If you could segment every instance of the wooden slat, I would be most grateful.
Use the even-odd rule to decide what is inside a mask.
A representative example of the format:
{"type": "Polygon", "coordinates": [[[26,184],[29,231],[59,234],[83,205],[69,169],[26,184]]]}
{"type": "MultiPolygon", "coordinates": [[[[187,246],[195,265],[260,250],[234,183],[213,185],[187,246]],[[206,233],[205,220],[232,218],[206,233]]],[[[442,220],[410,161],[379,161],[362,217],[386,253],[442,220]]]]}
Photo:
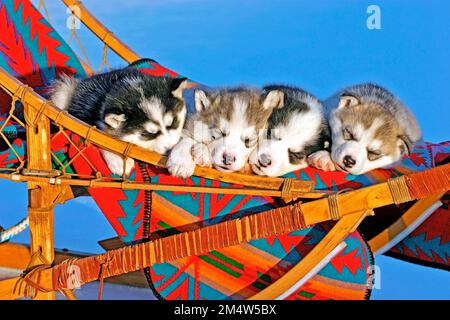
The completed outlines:
{"type": "Polygon", "coordinates": [[[21,244],[7,243],[0,244],[0,266],[9,268],[14,269],[24,270],[27,266],[30,260],[30,250],[29,246],[19,245],[21,244]]]}
{"type": "MultiPolygon", "coordinates": [[[[175,185],[152,183],[146,183],[131,181],[125,183],[107,178],[103,180],[99,179],[91,180],[87,179],[74,179],[70,177],[59,177],[55,178],[7,173],[0,173],[0,178],[8,179],[17,182],[37,182],[62,186],[74,186],[96,188],[116,188],[124,190],[142,190],[165,191],[173,191],[191,193],[202,193],[225,194],[253,196],[282,197],[282,190],[271,190],[258,188],[224,187],[197,186],[193,185],[175,185]]],[[[315,199],[322,198],[327,194],[321,191],[302,192],[296,191],[291,191],[292,198],[315,199]]],[[[64,198],[59,200],[69,200],[74,197],[70,189],[67,194],[64,194],[64,198]]]]}
{"type": "Polygon", "coordinates": [[[336,224],[318,244],[296,265],[279,279],[274,283],[262,290],[258,293],[250,298],[250,300],[271,300],[276,299],[285,293],[301,279],[304,277],[337,246],[353,231],[354,231],[366,215],[366,211],[360,211],[360,212],[348,215],[339,220],[336,224]]]}
{"type": "MultiPolygon", "coordinates": [[[[52,263],[54,258],[54,236],[53,232],[54,226],[53,203],[59,192],[57,187],[42,183],[28,182],[28,208],[30,236],[30,249],[32,254],[37,253],[46,259],[48,263],[52,263]]],[[[33,169],[52,170],[50,146],[50,122],[48,118],[40,115],[38,111],[25,103],[25,115],[28,120],[26,125],[27,141],[27,169],[33,169]]],[[[34,298],[40,300],[56,299],[55,293],[40,293],[34,298]]]]}
{"type": "Polygon", "coordinates": [[[98,244],[106,251],[114,250],[125,246],[124,242],[118,237],[112,237],[114,238],[110,238],[98,241],[98,244]]]}
{"type": "Polygon", "coordinates": [[[446,193],[439,193],[419,200],[410,208],[398,219],[390,226],[371,239],[368,243],[372,251],[377,254],[378,251],[384,247],[389,243],[396,237],[403,232],[425,213],[424,212],[440,199],[446,193]]]}
{"type": "Polygon", "coordinates": [[[24,297],[24,295],[23,291],[15,290],[14,289],[19,279],[19,277],[15,277],[13,278],[0,281],[0,298],[3,300],[12,300],[24,297]]]}
{"type": "MultiPolygon", "coordinates": [[[[23,271],[27,266],[30,260],[30,247],[27,245],[7,242],[7,243],[0,244],[0,266],[3,267],[23,271]]],[[[132,272],[127,274],[105,279],[105,282],[136,287],[149,287],[144,275],[140,272],[132,272]]],[[[76,258],[81,258],[90,256],[93,254],[72,251],[68,250],[62,250],[56,249],[54,254],[55,256],[54,263],[57,264],[67,259],[76,258]]],[[[2,297],[0,294],[0,300],[2,297]]]]}

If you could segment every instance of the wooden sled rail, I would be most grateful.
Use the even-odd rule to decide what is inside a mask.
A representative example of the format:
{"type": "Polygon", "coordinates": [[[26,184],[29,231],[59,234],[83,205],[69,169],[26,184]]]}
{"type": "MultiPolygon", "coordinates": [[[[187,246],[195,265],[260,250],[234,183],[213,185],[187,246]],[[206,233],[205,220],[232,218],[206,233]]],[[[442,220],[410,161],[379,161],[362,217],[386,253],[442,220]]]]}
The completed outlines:
{"type": "Polygon", "coordinates": [[[193,186],[185,185],[169,185],[153,183],[143,183],[131,181],[120,181],[96,179],[75,179],[63,176],[59,177],[48,177],[24,175],[16,173],[0,173],[0,178],[6,179],[16,182],[33,182],[58,186],[77,186],[95,188],[115,188],[125,190],[141,190],[164,191],[170,191],[194,193],[225,194],[252,196],[281,197],[288,202],[293,199],[302,198],[306,198],[310,199],[323,197],[327,194],[323,192],[301,192],[291,191],[286,196],[283,191],[262,189],[246,188],[216,187],[193,186]]]}
{"type": "MultiPolygon", "coordinates": [[[[317,246],[328,250],[356,228],[366,215],[371,214],[372,209],[396,203],[402,203],[424,198],[450,189],[450,164],[396,178],[384,183],[341,194],[337,193],[327,198],[304,203],[297,203],[213,225],[110,251],[104,254],[85,258],[67,260],[55,266],[45,265],[38,266],[27,271],[24,277],[5,280],[0,282],[0,297],[16,298],[43,292],[50,292],[71,289],[70,283],[75,280],[67,276],[75,269],[78,270],[76,283],[82,284],[142,269],[151,265],[185,258],[189,256],[202,254],[225,247],[232,246],[258,239],[290,232],[304,228],[310,225],[331,220],[341,220],[333,229],[339,237],[333,238],[333,234],[326,237],[317,246]]],[[[317,264],[323,258],[321,254],[308,256],[304,263],[309,266],[317,264]]],[[[310,270],[300,262],[296,270],[310,270]]],[[[286,283],[279,288],[289,286],[291,280],[287,276],[286,283]]]]}
{"type": "MultiPolygon", "coordinates": [[[[59,125],[84,138],[91,143],[99,147],[121,155],[125,158],[128,157],[161,167],[165,166],[166,158],[154,152],[149,151],[130,143],[119,140],[101,131],[94,127],[89,126],[54,106],[51,102],[46,100],[36,93],[29,87],[25,85],[7,73],[4,69],[0,67],[0,85],[12,95],[20,100],[24,104],[26,108],[31,107],[36,115],[36,117],[48,117],[54,124],[59,125]]],[[[225,173],[209,168],[196,167],[194,175],[200,177],[262,189],[277,190],[281,191],[286,180],[282,178],[273,178],[250,175],[239,173],[225,173]]],[[[314,186],[312,182],[308,181],[293,180],[288,189],[293,192],[308,193],[312,191],[314,186]]]]}

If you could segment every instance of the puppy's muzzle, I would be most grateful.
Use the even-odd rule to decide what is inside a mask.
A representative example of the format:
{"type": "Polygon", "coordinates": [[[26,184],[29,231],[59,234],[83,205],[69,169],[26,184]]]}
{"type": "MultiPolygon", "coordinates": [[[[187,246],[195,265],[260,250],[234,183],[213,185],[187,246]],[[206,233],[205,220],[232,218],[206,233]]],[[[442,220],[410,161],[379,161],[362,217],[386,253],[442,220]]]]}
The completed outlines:
{"type": "Polygon", "coordinates": [[[236,160],[236,156],[234,154],[224,153],[223,152],[222,160],[223,164],[229,166],[227,165],[232,165],[236,160]]]}
{"type": "Polygon", "coordinates": [[[271,165],[272,162],[269,156],[265,154],[261,154],[258,159],[258,162],[259,166],[265,168],[271,165]]]}
{"type": "Polygon", "coordinates": [[[351,156],[350,155],[346,155],[343,160],[343,163],[346,168],[351,168],[356,165],[356,160],[351,156]]]}

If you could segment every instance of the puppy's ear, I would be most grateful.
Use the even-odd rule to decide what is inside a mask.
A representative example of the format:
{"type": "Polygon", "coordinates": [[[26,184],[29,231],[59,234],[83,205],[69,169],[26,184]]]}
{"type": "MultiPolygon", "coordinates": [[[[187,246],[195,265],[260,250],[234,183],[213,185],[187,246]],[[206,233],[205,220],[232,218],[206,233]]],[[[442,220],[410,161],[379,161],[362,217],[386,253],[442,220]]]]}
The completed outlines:
{"type": "Polygon", "coordinates": [[[405,135],[399,135],[397,139],[397,145],[399,149],[401,155],[405,155],[405,154],[409,156],[414,145],[409,137],[405,135]]]}
{"type": "Polygon", "coordinates": [[[170,87],[172,95],[176,98],[182,100],[183,98],[182,93],[183,95],[183,90],[187,87],[188,81],[188,79],[186,78],[173,78],[171,81],[170,87]]]}
{"type": "Polygon", "coordinates": [[[104,121],[107,125],[114,129],[116,129],[120,127],[126,119],[125,115],[123,114],[118,114],[110,113],[105,115],[104,121]]]}
{"type": "Polygon", "coordinates": [[[273,109],[282,107],[284,104],[284,94],[282,91],[278,90],[271,90],[266,94],[264,95],[262,104],[264,109],[273,109]]]}
{"type": "Polygon", "coordinates": [[[195,90],[195,107],[197,112],[201,112],[205,110],[211,105],[211,101],[206,92],[202,90],[195,90]]]}
{"type": "Polygon", "coordinates": [[[357,97],[349,95],[342,95],[340,98],[340,101],[337,109],[342,108],[350,107],[360,104],[360,100],[357,97]]]}

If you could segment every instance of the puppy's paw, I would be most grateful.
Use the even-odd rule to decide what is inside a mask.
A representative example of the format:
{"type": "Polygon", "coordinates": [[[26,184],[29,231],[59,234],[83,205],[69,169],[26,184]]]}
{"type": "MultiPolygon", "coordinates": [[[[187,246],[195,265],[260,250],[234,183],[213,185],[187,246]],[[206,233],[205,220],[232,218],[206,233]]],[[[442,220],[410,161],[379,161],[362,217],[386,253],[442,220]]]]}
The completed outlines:
{"type": "Polygon", "coordinates": [[[194,161],[194,163],[200,166],[205,167],[211,167],[212,165],[212,161],[209,149],[208,148],[205,144],[200,143],[196,143],[192,148],[192,154],[194,161]]]}
{"type": "Polygon", "coordinates": [[[320,169],[324,171],[336,171],[336,167],[332,159],[331,160],[331,155],[328,151],[322,150],[314,153],[309,156],[307,161],[309,165],[318,169],[320,169]]]}
{"type": "Polygon", "coordinates": [[[185,178],[189,177],[194,174],[195,167],[195,163],[193,160],[190,156],[186,157],[185,157],[175,154],[172,153],[169,157],[167,163],[167,168],[170,174],[177,177],[185,178]]]}
{"type": "MultiPolygon", "coordinates": [[[[109,152],[110,151],[101,150],[102,155],[108,167],[112,173],[121,176],[124,174],[124,162],[122,157],[113,153],[109,152]]],[[[134,167],[135,163],[134,159],[128,158],[127,158],[125,162],[125,175],[128,176],[131,172],[134,167]]]]}

